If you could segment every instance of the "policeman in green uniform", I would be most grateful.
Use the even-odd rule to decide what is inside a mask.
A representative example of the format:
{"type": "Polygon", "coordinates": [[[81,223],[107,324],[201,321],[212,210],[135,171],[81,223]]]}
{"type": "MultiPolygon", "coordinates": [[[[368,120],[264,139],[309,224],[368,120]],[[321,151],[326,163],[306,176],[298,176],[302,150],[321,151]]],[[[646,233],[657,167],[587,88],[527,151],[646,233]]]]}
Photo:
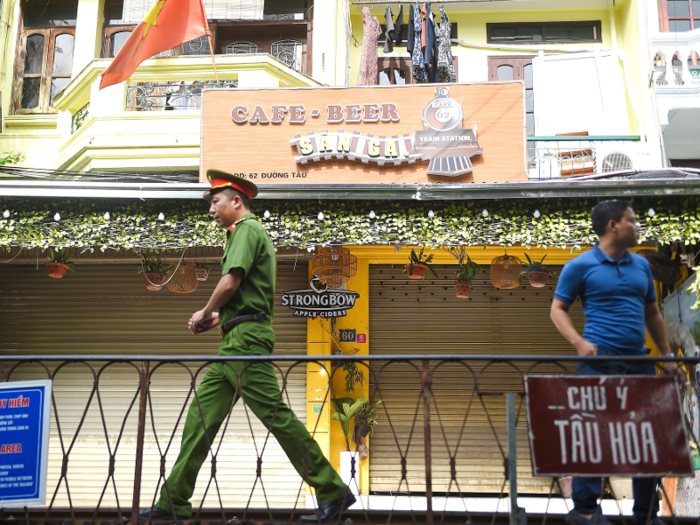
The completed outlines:
{"type": "MultiPolygon", "coordinates": [[[[305,480],[315,491],[319,506],[315,515],[301,517],[301,523],[324,523],[332,520],[355,502],[355,498],[332,467],[306,429],[281,398],[279,385],[270,362],[231,362],[213,364],[206,374],[189,409],[183,433],[180,453],[164,486],[156,506],[141,513],[139,517],[145,520],[185,520],[191,516],[191,498],[198,473],[220,426],[227,416],[231,407],[240,397],[276,438],[299,474],[304,476],[304,458],[308,458],[305,480]],[[240,393],[236,390],[240,378],[240,393]]],[[[269,355],[274,351],[275,337],[272,325],[277,269],[275,252],[267,233],[249,209],[249,201],[257,195],[257,187],[249,181],[219,170],[208,170],[207,176],[213,187],[203,195],[212,204],[209,211],[220,228],[230,229],[222,262],[222,277],[205,307],[192,315],[187,326],[196,335],[218,326],[223,335],[218,355],[269,355]]]]}

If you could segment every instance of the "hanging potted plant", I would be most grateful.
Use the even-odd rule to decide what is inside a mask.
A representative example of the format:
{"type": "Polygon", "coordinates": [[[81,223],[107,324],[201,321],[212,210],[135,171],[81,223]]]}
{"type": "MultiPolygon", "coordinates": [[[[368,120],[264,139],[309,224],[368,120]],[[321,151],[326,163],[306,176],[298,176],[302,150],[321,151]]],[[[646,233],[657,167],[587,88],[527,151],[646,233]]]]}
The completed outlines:
{"type": "Polygon", "coordinates": [[[372,434],[374,426],[377,424],[376,413],[377,406],[383,401],[379,400],[374,403],[367,401],[361,405],[355,414],[354,423],[354,439],[357,445],[357,451],[362,462],[368,458],[368,448],[366,444],[365,439],[368,435],[372,434]]]}
{"type": "Polygon", "coordinates": [[[143,274],[146,288],[151,291],[157,291],[161,289],[162,285],[165,281],[170,267],[166,265],[166,259],[157,257],[149,258],[142,254],[142,267],[138,272],[139,274],[143,274]]]}
{"type": "Polygon", "coordinates": [[[410,253],[409,263],[404,265],[405,271],[410,279],[422,279],[428,270],[436,279],[438,276],[430,264],[433,259],[433,254],[424,257],[424,248],[421,248],[421,250],[417,255],[415,249],[411,249],[411,255],[410,253]]]}
{"type": "Polygon", "coordinates": [[[50,250],[47,257],[46,267],[50,278],[62,278],[67,271],[75,272],[72,261],[73,256],[69,256],[65,254],[65,248],[54,250],[50,250]]]}
{"type": "Polygon", "coordinates": [[[210,270],[210,266],[206,265],[202,263],[195,263],[195,267],[194,269],[197,280],[202,282],[207,281],[210,270]]]}
{"type": "Polygon", "coordinates": [[[524,269],[519,276],[519,280],[521,284],[524,277],[527,277],[532,287],[537,288],[541,288],[545,286],[548,278],[554,275],[550,272],[549,272],[543,262],[546,257],[546,254],[540,261],[532,261],[528,254],[525,254],[528,262],[523,265],[524,269]]]}
{"type": "Polygon", "coordinates": [[[459,266],[456,274],[455,289],[456,297],[461,298],[469,298],[472,288],[472,282],[477,272],[482,272],[483,270],[478,264],[471,260],[464,247],[447,247],[444,249],[456,258],[459,266]]]}

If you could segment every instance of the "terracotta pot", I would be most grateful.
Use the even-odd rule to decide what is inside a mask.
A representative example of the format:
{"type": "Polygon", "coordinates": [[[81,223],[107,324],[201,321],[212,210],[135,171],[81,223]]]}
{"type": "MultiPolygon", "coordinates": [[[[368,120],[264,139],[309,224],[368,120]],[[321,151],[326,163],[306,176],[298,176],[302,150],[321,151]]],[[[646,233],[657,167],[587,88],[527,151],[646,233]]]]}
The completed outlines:
{"type": "Polygon", "coordinates": [[[61,263],[47,262],[46,265],[48,272],[49,277],[54,278],[62,278],[69,268],[69,266],[65,264],[61,263]]]}
{"type": "Polygon", "coordinates": [[[151,291],[159,291],[162,287],[161,283],[165,282],[165,277],[160,277],[158,273],[154,272],[148,272],[144,274],[144,281],[147,289],[151,291]]]}
{"type": "Polygon", "coordinates": [[[413,266],[413,274],[410,273],[410,264],[404,265],[408,276],[411,279],[422,279],[427,270],[427,265],[414,263],[413,266]]]}
{"type": "Polygon", "coordinates": [[[195,270],[196,279],[199,281],[206,281],[208,278],[210,268],[196,267],[195,270]]]}
{"type": "Polygon", "coordinates": [[[549,276],[548,272],[540,271],[532,271],[527,274],[531,285],[536,288],[540,288],[544,287],[549,276]]]}
{"type": "Polygon", "coordinates": [[[472,288],[472,282],[466,282],[456,281],[454,285],[455,287],[456,297],[461,298],[469,298],[472,288]]]}

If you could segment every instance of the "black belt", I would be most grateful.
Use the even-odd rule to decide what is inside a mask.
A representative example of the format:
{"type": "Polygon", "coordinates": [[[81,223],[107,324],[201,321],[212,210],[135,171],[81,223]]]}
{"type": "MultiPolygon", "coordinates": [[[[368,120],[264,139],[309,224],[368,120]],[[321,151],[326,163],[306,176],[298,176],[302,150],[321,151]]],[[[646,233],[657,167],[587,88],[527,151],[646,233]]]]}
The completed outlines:
{"type": "Polygon", "coordinates": [[[267,316],[265,312],[259,312],[255,314],[247,314],[236,317],[219,326],[219,331],[222,336],[231,331],[235,327],[240,324],[247,322],[262,320],[266,318],[267,316]]]}

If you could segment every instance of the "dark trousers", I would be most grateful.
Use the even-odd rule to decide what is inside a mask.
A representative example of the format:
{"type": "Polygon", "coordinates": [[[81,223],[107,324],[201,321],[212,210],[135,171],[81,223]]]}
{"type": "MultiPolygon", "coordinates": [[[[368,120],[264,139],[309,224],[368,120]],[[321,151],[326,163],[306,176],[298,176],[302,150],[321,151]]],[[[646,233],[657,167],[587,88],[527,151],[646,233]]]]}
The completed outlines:
{"type": "MultiPolygon", "coordinates": [[[[658,498],[655,492],[657,480],[653,478],[635,478],[633,482],[633,493],[634,501],[633,512],[635,525],[645,525],[651,507],[650,519],[654,519],[657,515],[659,508],[658,498]]],[[[574,510],[581,514],[595,514],[598,506],[597,500],[602,494],[602,483],[601,478],[588,477],[584,478],[575,477],[572,482],[572,498],[574,502],[574,510]]],[[[580,363],[577,371],[577,375],[655,375],[655,366],[651,363],[636,363],[628,366],[622,363],[596,363],[591,365],[580,363]]]]}

